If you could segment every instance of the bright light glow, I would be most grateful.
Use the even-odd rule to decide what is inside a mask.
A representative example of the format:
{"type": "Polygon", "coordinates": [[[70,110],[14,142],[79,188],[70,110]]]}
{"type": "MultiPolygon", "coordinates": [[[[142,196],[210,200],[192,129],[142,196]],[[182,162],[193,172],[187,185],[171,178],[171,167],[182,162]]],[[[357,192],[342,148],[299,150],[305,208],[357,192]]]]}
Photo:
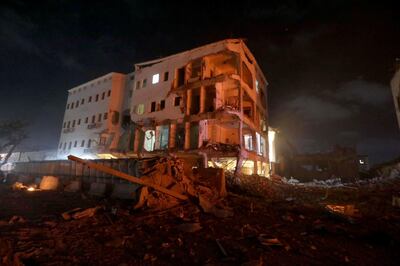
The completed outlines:
{"type": "Polygon", "coordinates": [[[242,173],[248,175],[252,175],[254,172],[254,161],[250,160],[246,160],[242,165],[242,173]]]}
{"type": "Polygon", "coordinates": [[[101,159],[116,159],[119,158],[111,154],[97,154],[97,156],[101,159]]]}
{"type": "Polygon", "coordinates": [[[152,77],[152,84],[155,84],[159,82],[159,74],[154,74],[152,77]]]}
{"type": "Polygon", "coordinates": [[[275,142],[275,136],[276,132],[274,130],[270,130],[268,131],[268,135],[269,153],[269,161],[272,162],[276,162],[275,142]]]}
{"type": "Polygon", "coordinates": [[[26,190],[29,191],[35,191],[35,188],[34,187],[30,187],[26,190]]]}
{"type": "Polygon", "coordinates": [[[365,164],[364,160],[361,160],[360,158],[359,163],[361,164],[365,164]]]}

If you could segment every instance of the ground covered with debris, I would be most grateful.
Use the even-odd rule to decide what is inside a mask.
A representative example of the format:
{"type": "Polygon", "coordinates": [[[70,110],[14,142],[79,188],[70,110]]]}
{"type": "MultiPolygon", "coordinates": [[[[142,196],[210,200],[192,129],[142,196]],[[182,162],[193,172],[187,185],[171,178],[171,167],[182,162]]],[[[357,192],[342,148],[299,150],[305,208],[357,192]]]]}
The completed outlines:
{"type": "Polygon", "coordinates": [[[14,190],[8,185],[0,185],[0,265],[212,265],[336,265],[340,264],[359,265],[398,265],[400,261],[400,207],[397,201],[400,191],[400,179],[395,179],[362,186],[324,187],[295,186],[282,182],[264,179],[259,185],[243,186],[231,182],[228,194],[222,203],[231,214],[218,217],[214,214],[206,213],[194,203],[189,202],[163,210],[143,209],[135,211],[133,202],[94,198],[83,194],[57,191],[38,191],[14,190]]]}

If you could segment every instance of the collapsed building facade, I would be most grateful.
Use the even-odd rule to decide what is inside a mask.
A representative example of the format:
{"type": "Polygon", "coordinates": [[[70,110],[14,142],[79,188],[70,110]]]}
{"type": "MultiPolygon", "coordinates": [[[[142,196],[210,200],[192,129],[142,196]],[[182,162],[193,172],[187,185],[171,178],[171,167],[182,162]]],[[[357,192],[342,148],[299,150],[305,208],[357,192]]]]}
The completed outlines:
{"type": "Polygon", "coordinates": [[[130,156],[150,156],[157,153],[168,151],[180,156],[200,156],[205,166],[223,167],[228,170],[242,171],[247,174],[257,174],[266,176],[269,172],[268,143],[267,81],[251,52],[241,39],[228,39],[156,60],[135,64],[135,86],[133,92],[130,113],[135,129],[132,135],[133,145],[130,156]]]}

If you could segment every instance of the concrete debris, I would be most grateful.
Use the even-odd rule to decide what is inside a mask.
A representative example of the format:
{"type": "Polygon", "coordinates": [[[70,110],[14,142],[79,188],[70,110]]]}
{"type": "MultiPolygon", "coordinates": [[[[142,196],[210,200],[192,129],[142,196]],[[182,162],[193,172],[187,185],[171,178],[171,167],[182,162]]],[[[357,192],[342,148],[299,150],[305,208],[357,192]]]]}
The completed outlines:
{"type": "Polygon", "coordinates": [[[28,186],[27,186],[20,182],[16,182],[12,185],[12,189],[15,190],[24,190],[28,189],[28,186]]]}
{"type": "MultiPolygon", "coordinates": [[[[364,186],[355,192],[341,187],[330,189],[329,202],[320,200],[327,188],[294,186],[265,179],[265,196],[256,196],[231,189],[226,198],[221,199],[215,196],[213,189],[199,185],[192,181],[195,196],[188,194],[190,199],[168,209],[152,209],[134,210],[132,201],[117,201],[112,198],[102,199],[90,197],[82,198],[79,193],[67,193],[60,191],[29,193],[22,191],[12,191],[9,186],[0,185],[0,265],[6,265],[48,265],[170,265],[261,265],[266,263],[280,265],[313,264],[326,260],[338,265],[348,261],[356,265],[375,264],[395,265],[398,261],[399,221],[400,217],[397,209],[390,206],[393,195],[398,196],[400,180],[378,186],[364,186]],[[220,218],[201,211],[215,208],[234,212],[234,218],[220,218]],[[357,227],[347,221],[348,214],[357,216],[357,212],[367,219],[357,219],[357,227]],[[8,224],[13,215],[23,217],[24,223],[16,222],[20,218],[13,218],[15,224],[8,224]],[[67,209],[71,209],[65,216],[70,220],[65,220],[58,215],[67,209]],[[93,215],[90,219],[77,219],[79,214],[83,217],[93,215]],[[332,213],[323,207],[331,204],[332,213]],[[93,211],[97,206],[104,206],[97,212],[93,211]]],[[[241,184],[249,184],[245,176],[239,176],[241,184]]],[[[250,177],[253,181],[258,178],[250,177]]]]}
{"type": "Polygon", "coordinates": [[[14,216],[9,220],[9,224],[24,223],[25,221],[25,219],[23,217],[19,216],[14,216]]]}
{"type": "Polygon", "coordinates": [[[62,213],[62,217],[66,220],[68,220],[75,219],[75,220],[79,219],[88,218],[94,216],[99,210],[103,208],[104,207],[98,206],[97,207],[89,208],[83,210],[80,208],[76,208],[72,210],[62,213]]]}
{"type": "Polygon", "coordinates": [[[283,244],[278,240],[280,239],[274,238],[267,238],[269,237],[265,234],[260,234],[258,237],[259,242],[263,245],[266,246],[283,246],[283,244]]]}
{"type": "Polygon", "coordinates": [[[331,213],[340,215],[353,218],[357,218],[361,216],[358,209],[356,208],[355,208],[354,204],[340,205],[334,205],[330,204],[325,206],[325,208],[331,213]]]}
{"type": "Polygon", "coordinates": [[[232,217],[234,213],[232,211],[225,208],[220,208],[216,206],[216,205],[212,203],[204,197],[203,196],[199,196],[199,204],[201,208],[205,213],[212,214],[216,217],[221,218],[225,218],[232,217]]]}

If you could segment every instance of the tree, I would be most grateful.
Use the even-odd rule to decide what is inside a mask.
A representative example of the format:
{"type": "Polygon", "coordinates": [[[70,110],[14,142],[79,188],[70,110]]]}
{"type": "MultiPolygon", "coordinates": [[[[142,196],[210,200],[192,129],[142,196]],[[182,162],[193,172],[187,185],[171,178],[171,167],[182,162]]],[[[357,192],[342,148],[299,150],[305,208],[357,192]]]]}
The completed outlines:
{"type": "Polygon", "coordinates": [[[0,152],[7,154],[2,159],[0,155],[0,167],[5,164],[6,164],[8,160],[16,148],[21,142],[27,138],[26,128],[28,124],[20,120],[13,120],[9,121],[0,122],[0,152]]]}

